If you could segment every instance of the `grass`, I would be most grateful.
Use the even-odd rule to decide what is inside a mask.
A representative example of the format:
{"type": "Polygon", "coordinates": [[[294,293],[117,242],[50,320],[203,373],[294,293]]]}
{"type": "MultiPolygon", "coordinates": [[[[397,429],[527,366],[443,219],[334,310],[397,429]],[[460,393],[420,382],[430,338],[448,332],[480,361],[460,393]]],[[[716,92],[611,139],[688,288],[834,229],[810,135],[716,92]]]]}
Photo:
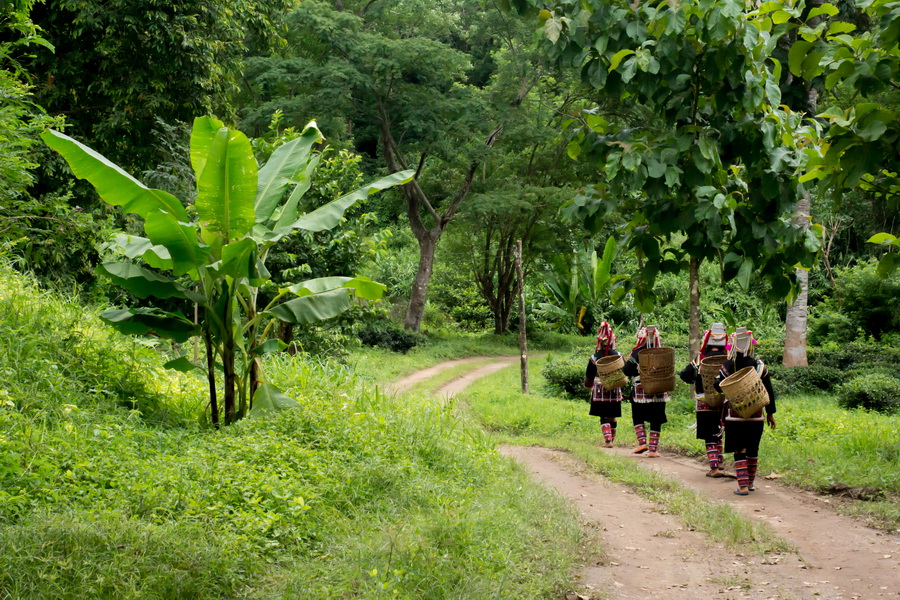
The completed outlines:
{"type": "Polygon", "coordinates": [[[540,371],[546,359],[538,357],[529,362],[529,378],[533,392],[526,397],[519,390],[519,372],[515,369],[506,369],[476,382],[463,392],[462,398],[474,416],[502,442],[524,445],[538,445],[566,450],[583,460],[593,469],[613,481],[628,485],[644,498],[661,504],[668,511],[679,516],[687,527],[701,531],[736,551],[758,554],[789,551],[791,547],[767,527],[743,517],[726,505],[707,501],[703,496],[660,474],[643,468],[631,461],[605,453],[596,446],[600,437],[599,420],[587,417],[587,404],[581,401],[571,401],[540,393],[545,383],[540,371]]]}
{"type": "Polygon", "coordinates": [[[283,355],[268,364],[269,379],[302,404],[300,408],[215,431],[199,425],[204,381],[162,370],[158,351],[110,333],[76,300],[42,292],[23,277],[0,266],[0,598],[35,599],[113,598],[352,598],[395,599],[508,598],[541,599],[557,597],[568,588],[583,536],[576,513],[563,499],[531,482],[521,469],[496,454],[493,442],[475,425],[455,415],[452,404],[415,392],[397,399],[380,393],[370,379],[349,366],[283,355]]]}

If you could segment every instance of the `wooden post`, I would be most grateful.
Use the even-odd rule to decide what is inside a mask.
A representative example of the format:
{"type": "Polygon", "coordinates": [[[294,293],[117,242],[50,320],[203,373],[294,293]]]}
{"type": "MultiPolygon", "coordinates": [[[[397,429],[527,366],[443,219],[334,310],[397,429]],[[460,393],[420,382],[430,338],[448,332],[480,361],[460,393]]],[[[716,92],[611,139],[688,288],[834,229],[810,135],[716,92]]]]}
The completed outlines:
{"type": "Polygon", "coordinates": [[[524,278],[522,262],[522,242],[520,238],[517,242],[515,254],[516,265],[518,281],[518,294],[520,318],[519,329],[520,358],[521,372],[522,392],[526,394],[529,392],[528,387],[527,348],[525,314],[524,289],[524,278]]]}

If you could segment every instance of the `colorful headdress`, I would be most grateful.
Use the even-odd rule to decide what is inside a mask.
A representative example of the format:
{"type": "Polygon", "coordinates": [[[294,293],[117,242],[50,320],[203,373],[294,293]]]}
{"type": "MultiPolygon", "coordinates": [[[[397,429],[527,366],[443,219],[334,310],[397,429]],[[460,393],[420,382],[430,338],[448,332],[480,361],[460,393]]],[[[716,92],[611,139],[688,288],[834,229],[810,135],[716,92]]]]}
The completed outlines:
{"type": "Polygon", "coordinates": [[[596,349],[600,349],[602,347],[608,350],[614,350],[616,346],[616,337],[609,322],[603,321],[598,329],[596,349]]]}
{"type": "Polygon", "coordinates": [[[753,337],[752,331],[742,327],[737,329],[731,337],[731,348],[729,352],[729,357],[733,357],[738,353],[748,356],[753,356],[755,347],[758,342],[753,337]]]}
{"type": "Polygon", "coordinates": [[[643,347],[648,348],[656,348],[661,347],[662,343],[656,325],[652,325],[638,329],[637,336],[637,343],[633,348],[633,350],[643,347]]]}
{"type": "Polygon", "coordinates": [[[699,353],[701,360],[706,357],[708,346],[716,347],[727,348],[727,332],[724,326],[720,323],[713,323],[710,329],[705,332],[700,348],[699,353]]]}

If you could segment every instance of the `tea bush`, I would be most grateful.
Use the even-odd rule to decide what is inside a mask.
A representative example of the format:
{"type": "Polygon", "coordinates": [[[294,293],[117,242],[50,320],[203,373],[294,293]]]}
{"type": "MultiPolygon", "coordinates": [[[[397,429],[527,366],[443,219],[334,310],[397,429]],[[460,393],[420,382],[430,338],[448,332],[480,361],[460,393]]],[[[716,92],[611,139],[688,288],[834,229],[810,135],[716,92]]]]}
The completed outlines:
{"type": "Polygon", "coordinates": [[[788,368],[775,365],[768,365],[769,371],[772,378],[776,383],[777,393],[798,393],[824,391],[831,391],[845,380],[845,376],[841,370],[833,367],[822,365],[815,365],[788,368]]]}
{"type": "Polygon", "coordinates": [[[358,333],[359,339],[364,345],[386,349],[404,354],[424,341],[424,337],[420,334],[406,330],[390,321],[383,321],[362,327],[358,333]]]}
{"type": "Polygon", "coordinates": [[[886,413],[892,413],[900,411],[900,379],[879,373],[875,373],[868,376],[863,376],[852,379],[842,386],[840,390],[839,403],[843,408],[855,408],[860,407],[886,413]]]}
{"type": "Polygon", "coordinates": [[[590,389],[584,387],[584,379],[589,353],[576,351],[567,356],[560,357],[548,356],[546,364],[541,373],[546,380],[548,390],[553,394],[564,395],[575,399],[590,400],[590,389]]]}

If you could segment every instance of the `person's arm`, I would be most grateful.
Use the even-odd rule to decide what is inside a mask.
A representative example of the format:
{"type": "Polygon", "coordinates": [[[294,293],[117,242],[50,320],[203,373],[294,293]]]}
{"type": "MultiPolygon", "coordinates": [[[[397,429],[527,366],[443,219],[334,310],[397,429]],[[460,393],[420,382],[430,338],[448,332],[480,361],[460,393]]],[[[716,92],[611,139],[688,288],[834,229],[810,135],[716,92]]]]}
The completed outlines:
{"type": "Polygon", "coordinates": [[[764,365],[761,380],[769,398],[769,404],[765,406],[766,420],[770,428],[775,429],[776,427],[776,422],[774,416],[777,409],[776,406],[774,389],[771,382],[767,367],[764,365]]]}
{"type": "Polygon", "coordinates": [[[594,380],[597,373],[596,366],[593,360],[589,359],[585,374],[584,385],[585,388],[592,388],[594,384],[594,380]]]}
{"type": "Polygon", "coordinates": [[[714,384],[715,390],[719,393],[723,393],[721,388],[720,383],[731,374],[734,368],[734,362],[731,358],[722,365],[718,374],[715,379],[714,384]]]}
{"type": "Polygon", "coordinates": [[[625,375],[631,377],[636,377],[639,373],[639,368],[637,358],[638,351],[636,350],[631,353],[631,354],[627,360],[626,360],[622,370],[625,375]]]}
{"type": "Polygon", "coordinates": [[[686,367],[679,373],[679,377],[687,384],[693,384],[696,380],[697,374],[697,370],[696,366],[692,363],[688,363],[686,367]]]}

